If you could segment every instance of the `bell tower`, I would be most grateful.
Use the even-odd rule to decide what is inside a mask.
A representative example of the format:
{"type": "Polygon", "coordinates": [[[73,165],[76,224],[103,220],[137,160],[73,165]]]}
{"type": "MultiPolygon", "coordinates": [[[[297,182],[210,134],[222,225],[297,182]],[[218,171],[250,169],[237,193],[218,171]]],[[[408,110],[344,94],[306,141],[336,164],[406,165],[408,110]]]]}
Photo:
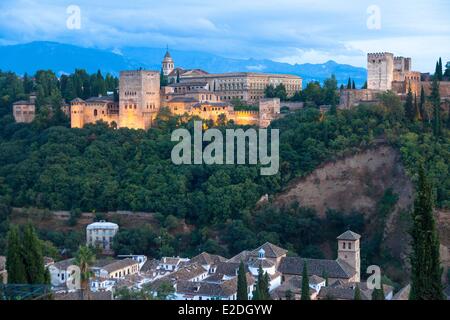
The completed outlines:
{"type": "Polygon", "coordinates": [[[163,75],[167,77],[174,69],[174,62],[169,52],[168,47],[167,48],[166,53],[162,62],[162,67],[163,75]]]}
{"type": "Polygon", "coordinates": [[[338,243],[338,260],[343,261],[355,270],[356,274],[354,281],[356,282],[360,282],[360,240],[361,236],[349,230],[337,237],[338,243]]]}

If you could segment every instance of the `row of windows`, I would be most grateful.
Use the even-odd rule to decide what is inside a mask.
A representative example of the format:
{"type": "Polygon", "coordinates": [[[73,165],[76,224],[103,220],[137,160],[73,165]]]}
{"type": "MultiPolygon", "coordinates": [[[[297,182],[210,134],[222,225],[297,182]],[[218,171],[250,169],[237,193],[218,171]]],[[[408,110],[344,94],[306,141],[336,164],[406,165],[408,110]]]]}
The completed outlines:
{"type": "MultiPolygon", "coordinates": [[[[110,242],[114,241],[112,237],[107,237],[103,236],[103,237],[96,236],[95,239],[95,241],[100,242],[102,238],[103,243],[104,242],[108,241],[110,242]]],[[[91,243],[93,242],[94,237],[88,237],[88,242],[91,243]]]]}
{"type": "Polygon", "coordinates": [[[128,91],[124,93],[126,97],[127,96],[136,96],[137,94],[137,92],[130,92],[128,91]]]}
{"type": "Polygon", "coordinates": [[[346,249],[346,245],[348,249],[351,249],[352,247],[352,243],[351,242],[345,243],[347,242],[343,242],[342,248],[345,249],[346,249]]]}
{"type": "Polygon", "coordinates": [[[130,275],[132,271],[134,273],[138,272],[138,266],[135,265],[130,268],[127,269],[122,272],[122,271],[115,272],[114,277],[117,278],[121,278],[123,274],[123,276],[130,275]]]}
{"type": "Polygon", "coordinates": [[[33,111],[27,111],[19,112],[21,111],[16,111],[16,115],[20,115],[22,114],[24,115],[28,114],[32,115],[36,113],[33,111]]]}
{"type": "MultiPolygon", "coordinates": [[[[218,88],[219,91],[234,90],[245,90],[248,88],[241,84],[227,84],[223,85],[219,85],[218,88]]],[[[259,84],[250,84],[250,89],[264,90],[267,86],[267,84],[263,83],[259,84]]],[[[299,85],[291,85],[287,84],[289,85],[285,85],[287,90],[301,90],[301,86],[299,85]]]]}
{"type": "Polygon", "coordinates": [[[242,96],[221,96],[220,99],[224,101],[227,100],[239,99],[243,100],[244,98],[244,96],[240,95],[242,96]]]}
{"type": "Polygon", "coordinates": [[[90,233],[88,234],[92,234],[94,233],[98,234],[102,233],[107,234],[114,235],[116,230],[108,229],[91,229],[87,231],[90,233]]]}
{"type": "Polygon", "coordinates": [[[204,88],[203,86],[186,86],[188,87],[184,87],[174,88],[174,92],[177,93],[182,93],[188,91],[201,89],[205,89],[204,88]]]}

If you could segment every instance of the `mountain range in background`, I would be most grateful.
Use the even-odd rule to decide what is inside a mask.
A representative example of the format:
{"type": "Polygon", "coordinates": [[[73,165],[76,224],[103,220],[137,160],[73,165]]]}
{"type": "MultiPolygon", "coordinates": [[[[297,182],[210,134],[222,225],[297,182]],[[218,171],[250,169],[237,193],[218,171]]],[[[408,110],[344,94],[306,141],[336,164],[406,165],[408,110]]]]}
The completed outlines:
{"type": "MultiPolygon", "coordinates": [[[[33,74],[38,70],[52,70],[58,75],[71,73],[76,69],[86,69],[90,74],[100,70],[105,74],[109,72],[117,76],[121,70],[142,69],[160,70],[162,60],[166,49],[141,47],[127,47],[111,51],[98,49],[88,48],[52,42],[30,42],[32,43],[4,46],[0,46],[0,69],[4,71],[12,71],[21,75],[25,73],[33,74]]],[[[352,78],[358,87],[362,86],[366,80],[367,70],[363,68],[337,63],[331,60],[322,64],[290,64],[264,59],[237,59],[227,58],[205,52],[173,50],[169,49],[176,67],[181,67],[186,69],[199,68],[211,73],[236,72],[256,72],[294,74],[302,77],[304,86],[311,81],[317,81],[322,82],[333,74],[336,76],[339,84],[347,84],[348,78],[352,78]]]]}

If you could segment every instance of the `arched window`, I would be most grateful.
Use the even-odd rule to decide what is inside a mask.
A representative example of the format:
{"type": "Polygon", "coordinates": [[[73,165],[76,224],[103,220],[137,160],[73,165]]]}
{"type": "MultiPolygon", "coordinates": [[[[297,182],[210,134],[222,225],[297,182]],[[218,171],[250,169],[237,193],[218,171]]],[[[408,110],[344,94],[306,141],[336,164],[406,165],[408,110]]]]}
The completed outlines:
{"type": "Polygon", "coordinates": [[[94,109],[94,116],[96,117],[98,113],[97,109],[94,109]]]}
{"type": "Polygon", "coordinates": [[[347,243],[343,242],[343,249],[346,249],[346,244],[347,243]]]}
{"type": "Polygon", "coordinates": [[[351,249],[351,242],[349,242],[348,245],[348,249],[351,249]]]}

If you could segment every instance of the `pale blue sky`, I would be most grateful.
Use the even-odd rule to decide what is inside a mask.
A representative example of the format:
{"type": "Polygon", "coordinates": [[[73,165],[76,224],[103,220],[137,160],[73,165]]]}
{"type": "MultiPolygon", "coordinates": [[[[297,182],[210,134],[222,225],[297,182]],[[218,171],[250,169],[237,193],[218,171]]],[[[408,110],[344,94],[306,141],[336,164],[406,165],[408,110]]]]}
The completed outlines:
{"type": "Polygon", "coordinates": [[[54,41],[98,48],[119,49],[124,46],[170,47],[182,50],[199,50],[237,58],[265,58],[292,63],[319,63],[332,59],[338,62],[365,67],[365,54],[369,51],[388,51],[413,58],[413,68],[422,71],[433,71],[435,60],[440,56],[446,61],[450,60],[450,2],[446,0],[420,0],[416,1],[400,0],[347,0],[343,1],[319,0],[250,0],[228,1],[186,0],[136,0],[132,1],[114,0],[1,0],[0,5],[0,44],[13,44],[39,40],[54,41]],[[69,30],[66,26],[67,15],[66,10],[69,5],[78,5],[81,10],[81,30],[69,30]],[[367,27],[368,9],[373,4],[380,9],[381,29],[371,29],[367,27]]]}

